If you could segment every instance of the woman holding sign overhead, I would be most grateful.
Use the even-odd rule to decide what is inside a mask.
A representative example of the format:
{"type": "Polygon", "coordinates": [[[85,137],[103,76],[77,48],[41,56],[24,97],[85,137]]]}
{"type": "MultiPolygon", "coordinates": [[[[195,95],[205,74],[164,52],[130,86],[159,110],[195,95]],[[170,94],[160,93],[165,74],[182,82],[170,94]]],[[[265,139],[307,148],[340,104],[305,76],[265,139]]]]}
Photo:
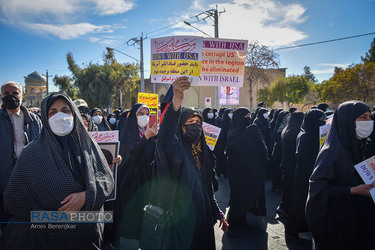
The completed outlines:
{"type": "Polygon", "coordinates": [[[187,77],[180,77],[173,84],[173,97],[172,102],[168,106],[162,116],[163,118],[158,136],[156,155],[156,165],[158,169],[166,169],[164,176],[172,179],[170,183],[174,183],[173,188],[166,190],[162,193],[165,196],[161,205],[166,208],[171,205],[173,213],[171,217],[172,223],[171,234],[168,243],[168,249],[190,249],[215,250],[214,230],[213,226],[216,220],[220,220],[220,225],[224,231],[228,226],[223,214],[219,208],[214,197],[212,185],[212,171],[213,167],[209,155],[210,151],[207,147],[202,129],[202,116],[196,111],[189,109],[180,110],[184,93],[190,86],[190,82],[187,77]],[[176,194],[173,200],[173,193],[176,194]]]}
{"type": "Polygon", "coordinates": [[[310,178],[309,194],[306,206],[306,219],[313,234],[316,249],[374,249],[374,245],[373,236],[375,231],[374,227],[375,223],[375,206],[370,194],[370,189],[375,187],[375,184],[367,185],[361,179],[354,166],[364,160],[362,155],[363,147],[367,137],[371,134],[373,127],[373,122],[370,117],[370,109],[365,103],[358,101],[349,101],[340,105],[334,114],[331,128],[319,153],[316,161],[314,171],[310,178]]]}

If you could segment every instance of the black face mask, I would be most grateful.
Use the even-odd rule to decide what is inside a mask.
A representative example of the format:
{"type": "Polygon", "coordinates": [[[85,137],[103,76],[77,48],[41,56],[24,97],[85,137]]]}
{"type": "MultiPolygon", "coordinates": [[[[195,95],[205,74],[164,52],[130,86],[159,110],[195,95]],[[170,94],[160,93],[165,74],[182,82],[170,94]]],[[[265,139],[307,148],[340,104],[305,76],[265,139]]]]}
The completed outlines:
{"type": "Polygon", "coordinates": [[[187,142],[192,143],[196,143],[200,139],[202,132],[202,127],[201,125],[197,123],[195,123],[191,124],[185,125],[185,133],[184,137],[187,142]]]}
{"type": "Polygon", "coordinates": [[[325,125],[326,125],[326,121],[322,120],[319,120],[318,123],[319,127],[325,125]]]}
{"type": "Polygon", "coordinates": [[[246,127],[250,125],[251,123],[251,118],[250,117],[246,117],[244,118],[246,125],[246,127]]]}
{"type": "Polygon", "coordinates": [[[2,99],[4,106],[8,109],[17,109],[20,105],[20,100],[18,99],[13,95],[8,95],[2,98],[2,99]]]}

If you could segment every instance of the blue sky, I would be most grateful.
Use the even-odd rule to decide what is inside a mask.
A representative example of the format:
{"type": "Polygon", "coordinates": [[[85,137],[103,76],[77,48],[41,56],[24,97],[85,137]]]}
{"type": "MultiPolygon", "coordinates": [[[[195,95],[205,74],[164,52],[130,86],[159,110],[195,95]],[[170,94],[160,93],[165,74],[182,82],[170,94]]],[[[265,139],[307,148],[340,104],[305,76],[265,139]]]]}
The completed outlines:
{"type": "MultiPolygon", "coordinates": [[[[66,53],[72,52],[77,64],[83,67],[90,62],[102,64],[102,56],[107,45],[139,59],[140,53],[137,47],[125,45],[127,41],[134,37],[139,37],[142,32],[148,36],[144,43],[145,77],[149,77],[150,67],[150,38],[174,35],[205,35],[182,23],[186,20],[196,27],[214,37],[214,29],[212,21],[197,21],[196,15],[217,6],[219,11],[225,11],[219,18],[219,37],[223,38],[257,40],[262,44],[274,48],[279,48],[375,32],[375,0],[305,0],[301,1],[279,0],[216,0],[162,0],[156,1],[144,0],[0,0],[0,79],[0,83],[10,80],[18,81],[24,86],[24,77],[35,70],[44,74],[48,68],[50,75],[70,75],[66,60],[66,53]]],[[[334,66],[344,67],[353,63],[360,63],[360,59],[369,49],[375,34],[352,39],[279,51],[281,66],[287,68],[287,74],[303,74],[303,66],[309,66],[319,81],[328,80],[332,75],[334,66]]],[[[135,60],[115,51],[116,59],[120,62],[135,62],[135,60]]],[[[50,89],[56,90],[50,77],[50,89]]]]}

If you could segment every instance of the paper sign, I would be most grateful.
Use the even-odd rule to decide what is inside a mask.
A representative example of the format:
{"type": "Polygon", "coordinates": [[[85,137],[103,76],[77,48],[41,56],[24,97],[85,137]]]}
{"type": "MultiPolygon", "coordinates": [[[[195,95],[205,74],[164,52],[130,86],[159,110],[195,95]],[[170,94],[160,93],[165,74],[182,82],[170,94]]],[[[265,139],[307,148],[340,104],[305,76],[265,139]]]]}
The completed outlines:
{"type": "Polygon", "coordinates": [[[330,129],[332,121],[333,115],[331,115],[327,117],[326,124],[324,125],[319,127],[319,136],[320,148],[322,147],[326,137],[330,129]]]}
{"type": "Polygon", "coordinates": [[[239,88],[237,87],[229,87],[231,86],[224,87],[220,86],[219,89],[219,104],[222,105],[239,105],[239,88]]]}
{"type": "MultiPolygon", "coordinates": [[[[365,184],[374,184],[375,182],[375,156],[373,156],[362,162],[357,164],[354,166],[357,171],[361,177],[365,184]]],[[[370,189],[370,192],[374,202],[375,204],[375,188],[371,188],[373,189],[370,189]]]]}
{"type": "Polygon", "coordinates": [[[115,130],[111,131],[101,131],[89,132],[89,133],[93,138],[96,142],[100,143],[101,142],[118,142],[119,140],[119,132],[118,130],[115,130]]]}
{"type": "Polygon", "coordinates": [[[188,76],[193,85],[198,83],[201,68],[203,37],[191,36],[171,36],[167,37],[151,39],[151,83],[173,83],[179,76],[188,76]]]}
{"type": "Polygon", "coordinates": [[[216,38],[204,38],[203,42],[202,61],[201,72],[198,85],[205,86],[225,86],[242,87],[243,83],[248,42],[247,40],[220,39],[216,38]]]}
{"type": "Polygon", "coordinates": [[[116,200],[117,192],[117,174],[118,164],[112,164],[113,159],[117,157],[119,154],[119,150],[120,144],[118,136],[118,130],[113,130],[115,131],[107,131],[89,132],[89,133],[98,144],[102,151],[106,159],[111,170],[112,175],[114,179],[114,189],[113,191],[106,201],[109,201],[116,200]]]}
{"type": "Polygon", "coordinates": [[[149,107],[150,111],[150,115],[158,115],[158,96],[157,94],[145,93],[138,93],[138,103],[143,103],[147,105],[149,107]]]}
{"type": "Polygon", "coordinates": [[[220,134],[221,128],[214,126],[208,123],[203,122],[202,126],[204,133],[206,141],[206,143],[211,150],[213,151],[217,142],[218,138],[220,134]]]}

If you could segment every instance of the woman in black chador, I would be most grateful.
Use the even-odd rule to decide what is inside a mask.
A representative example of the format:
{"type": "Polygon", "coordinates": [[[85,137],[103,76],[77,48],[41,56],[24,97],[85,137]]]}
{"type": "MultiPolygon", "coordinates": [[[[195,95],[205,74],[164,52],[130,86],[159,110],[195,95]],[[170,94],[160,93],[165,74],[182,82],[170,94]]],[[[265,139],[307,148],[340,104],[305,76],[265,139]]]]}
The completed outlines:
{"type": "Polygon", "coordinates": [[[148,124],[149,120],[149,110],[148,106],[142,103],[137,103],[131,109],[128,117],[125,121],[124,127],[120,139],[120,154],[124,159],[118,170],[118,199],[106,203],[108,210],[114,210],[114,216],[115,220],[113,224],[106,224],[105,233],[107,243],[115,243],[115,247],[119,242],[119,235],[132,239],[139,239],[141,229],[143,214],[143,207],[148,201],[148,192],[150,187],[149,182],[151,178],[151,163],[154,159],[155,145],[155,140],[158,130],[158,126],[156,122],[151,128],[148,124]],[[118,226],[118,221],[121,216],[121,221],[118,226]]]}
{"type": "Polygon", "coordinates": [[[233,113],[233,111],[231,108],[227,108],[224,112],[220,123],[221,129],[221,130],[214,152],[217,159],[216,173],[219,178],[223,175],[226,179],[227,175],[227,160],[226,149],[228,132],[233,113]]]}
{"type": "Polygon", "coordinates": [[[103,223],[76,223],[74,229],[50,229],[47,224],[37,224],[45,227],[33,228],[33,224],[25,223],[16,223],[30,221],[30,211],[103,211],[104,202],[113,190],[113,179],[111,171],[101,150],[97,144],[88,133],[84,125],[77,107],[67,95],[59,93],[53,93],[41,101],[41,115],[43,126],[40,135],[24,149],[15,166],[8,184],[4,193],[4,200],[5,210],[12,215],[11,221],[2,233],[0,241],[0,249],[101,249],[102,243],[103,223]]]}
{"type": "Polygon", "coordinates": [[[209,155],[209,148],[207,147],[201,125],[202,119],[201,115],[195,111],[190,109],[185,109],[181,112],[181,105],[184,91],[190,87],[190,82],[187,77],[180,77],[173,84],[173,99],[171,104],[166,108],[158,135],[156,154],[156,165],[157,169],[169,169],[164,175],[171,178],[175,184],[176,189],[174,199],[170,199],[173,194],[174,187],[165,190],[161,193],[165,199],[162,203],[164,209],[168,209],[170,202],[172,202],[172,206],[173,216],[171,217],[172,221],[171,235],[168,249],[215,250],[214,230],[213,226],[216,220],[220,219],[220,225],[225,229],[227,224],[223,214],[219,208],[214,197],[212,185],[212,171],[213,167],[209,155]]]}
{"type": "Polygon", "coordinates": [[[250,211],[256,215],[266,216],[264,185],[265,179],[266,167],[268,159],[267,154],[267,149],[265,145],[261,134],[255,125],[250,125],[250,113],[248,109],[244,108],[239,108],[235,110],[228,135],[228,140],[227,151],[229,160],[228,169],[228,178],[231,190],[230,197],[230,208],[228,216],[229,228],[231,233],[235,234],[240,228],[246,224],[246,212],[250,211]]]}
{"type": "Polygon", "coordinates": [[[370,108],[362,102],[358,101],[349,101],[340,105],[335,112],[330,130],[318,155],[313,173],[310,179],[309,192],[306,207],[306,219],[313,236],[316,249],[374,249],[375,217],[375,206],[370,194],[369,190],[375,187],[375,184],[365,185],[359,175],[355,170],[354,165],[364,160],[362,156],[362,152],[365,139],[371,134],[373,127],[373,122],[370,117],[370,108]]]}
{"type": "Polygon", "coordinates": [[[290,169],[289,173],[293,174],[291,182],[291,195],[292,195],[289,206],[287,206],[288,216],[285,224],[286,238],[290,240],[298,241],[298,232],[308,232],[309,230],[305,218],[305,207],[308,191],[308,187],[309,179],[312,173],[315,161],[320,148],[319,137],[319,127],[324,125],[326,117],[323,111],[319,109],[310,109],[306,114],[302,124],[300,133],[298,134],[297,141],[294,137],[294,151],[295,155],[294,160],[294,167],[290,169]],[[296,140],[297,142],[297,148],[296,145],[296,140]]]}
{"type": "Polygon", "coordinates": [[[276,211],[279,216],[282,217],[286,214],[290,206],[289,207],[294,187],[294,177],[293,177],[296,166],[296,159],[295,155],[296,149],[296,138],[300,131],[302,122],[304,118],[304,112],[293,112],[290,119],[288,123],[284,129],[281,135],[282,155],[281,163],[281,167],[283,176],[283,185],[284,187],[280,204],[276,211]]]}
{"type": "Polygon", "coordinates": [[[203,121],[212,125],[216,126],[215,111],[212,109],[208,107],[204,109],[202,113],[203,119],[203,121]]]}
{"type": "Polygon", "coordinates": [[[290,116],[290,115],[289,111],[283,110],[278,115],[274,131],[273,130],[274,137],[274,141],[275,141],[272,153],[272,191],[279,193],[281,192],[283,187],[281,163],[282,153],[281,134],[287,123],[290,116]]]}
{"type": "Polygon", "coordinates": [[[109,124],[107,120],[103,117],[103,113],[101,109],[99,108],[95,108],[93,109],[92,109],[90,114],[93,120],[93,121],[98,128],[98,131],[111,131],[110,125],[109,124]]]}
{"type": "Polygon", "coordinates": [[[268,137],[268,135],[270,128],[268,117],[268,110],[264,108],[262,108],[258,110],[258,111],[256,119],[254,121],[254,125],[256,125],[260,131],[262,135],[265,142],[266,144],[268,137]]]}

